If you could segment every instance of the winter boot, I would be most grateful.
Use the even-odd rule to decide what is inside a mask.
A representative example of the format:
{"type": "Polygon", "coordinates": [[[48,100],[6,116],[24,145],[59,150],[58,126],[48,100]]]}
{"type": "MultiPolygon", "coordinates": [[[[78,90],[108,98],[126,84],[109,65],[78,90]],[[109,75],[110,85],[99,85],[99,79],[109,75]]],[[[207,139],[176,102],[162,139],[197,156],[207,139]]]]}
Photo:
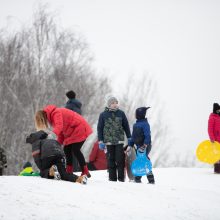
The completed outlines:
{"type": "Polygon", "coordinates": [[[141,183],[141,176],[136,176],[134,180],[135,180],[136,183],[141,183]]]}
{"type": "Polygon", "coordinates": [[[72,175],[73,171],[73,166],[71,165],[67,165],[66,167],[66,171],[67,173],[71,173],[72,175]]]}
{"type": "Polygon", "coordinates": [[[86,164],[83,168],[83,173],[82,171],[81,176],[86,175],[89,179],[91,176],[91,175],[88,169],[88,168],[86,164]]]}
{"type": "Polygon", "coordinates": [[[56,165],[53,165],[54,173],[54,179],[59,180],[61,180],[61,177],[59,171],[58,173],[58,169],[56,165]]]}
{"type": "Polygon", "coordinates": [[[52,165],[49,170],[49,177],[53,177],[54,179],[55,172],[53,168],[53,165],[52,165]]]}
{"type": "Polygon", "coordinates": [[[148,173],[147,176],[147,177],[149,184],[155,184],[154,176],[152,172],[152,171],[148,173]]]}
{"type": "Polygon", "coordinates": [[[214,173],[215,173],[219,174],[220,172],[220,161],[218,161],[218,162],[214,164],[214,173]]]}
{"type": "Polygon", "coordinates": [[[87,176],[85,175],[81,175],[83,176],[79,176],[76,180],[77,183],[83,184],[87,184],[87,176]]]}
{"type": "Polygon", "coordinates": [[[52,165],[50,169],[49,170],[49,175],[50,177],[54,177],[54,179],[59,180],[61,179],[61,177],[59,173],[56,165],[52,165]]]}

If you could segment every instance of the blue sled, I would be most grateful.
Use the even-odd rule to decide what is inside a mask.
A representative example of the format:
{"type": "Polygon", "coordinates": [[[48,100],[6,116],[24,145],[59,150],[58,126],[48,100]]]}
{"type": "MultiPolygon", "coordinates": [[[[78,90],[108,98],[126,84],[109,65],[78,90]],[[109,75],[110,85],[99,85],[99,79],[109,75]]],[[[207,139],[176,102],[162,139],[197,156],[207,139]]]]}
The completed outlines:
{"type": "Polygon", "coordinates": [[[149,174],[152,170],[152,164],[150,160],[146,157],[146,150],[142,153],[138,151],[137,150],[137,155],[136,159],[132,162],[131,167],[131,171],[134,176],[144,176],[149,174]]]}

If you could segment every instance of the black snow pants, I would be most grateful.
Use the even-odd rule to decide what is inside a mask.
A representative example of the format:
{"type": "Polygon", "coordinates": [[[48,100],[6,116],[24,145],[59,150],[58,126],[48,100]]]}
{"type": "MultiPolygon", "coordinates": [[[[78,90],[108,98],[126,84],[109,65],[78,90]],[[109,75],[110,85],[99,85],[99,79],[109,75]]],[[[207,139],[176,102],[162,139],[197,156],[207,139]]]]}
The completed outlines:
{"type": "Polygon", "coordinates": [[[71,173],[71,174],[66,172],[65,161],[65,160],[63,157],[59,156],[53,156],[46,158],[38,160],[40,161],[35,161],[37,165],[40,170],[40,174],[42,178],[51,178],[49,175],[49,170],[52,165],[56,165],[59,173],[61,177],[62,180],[73,182],[76,182],[76,179],[79,177],[76,175],[71,173]]]}
{"type": "Polygon", "coordinates": [[[119,145],[107,145],[107,157],[109,176],[109,180],[111,181],[115,181],[120,180],[118,181],[124,182],[125,178],[125,170],[124,172],[125,164],[125,156],[123,146],[122,144],[117,144],[119,145]]]}

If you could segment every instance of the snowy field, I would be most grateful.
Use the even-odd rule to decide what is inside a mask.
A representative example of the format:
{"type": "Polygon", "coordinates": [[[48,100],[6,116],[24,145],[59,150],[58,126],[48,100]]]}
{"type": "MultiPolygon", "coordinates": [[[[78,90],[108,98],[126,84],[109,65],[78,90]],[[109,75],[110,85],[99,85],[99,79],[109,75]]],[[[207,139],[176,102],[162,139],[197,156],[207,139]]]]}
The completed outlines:
{"type": "Polygon", "coordinates": [[[0,177],[0,220],[79,220],[95,220],[99,219],[108,220],[120,219],[129,220],[180,220],[220,220],[219,208],[220,200],[220,175],[213,173],[213,169],[205,168],[159,168],[154,170],[156,185],[147,184],[147,180],[145,176],[141,184],[130,182],[127,179],[125,183],[107,181],[107,171],[101,171],[91,172],[93,177],[88,180],[88,184],[84,185],[61,181],[43,179],[38,177],[30,177],[4,176],[0,177]]]}

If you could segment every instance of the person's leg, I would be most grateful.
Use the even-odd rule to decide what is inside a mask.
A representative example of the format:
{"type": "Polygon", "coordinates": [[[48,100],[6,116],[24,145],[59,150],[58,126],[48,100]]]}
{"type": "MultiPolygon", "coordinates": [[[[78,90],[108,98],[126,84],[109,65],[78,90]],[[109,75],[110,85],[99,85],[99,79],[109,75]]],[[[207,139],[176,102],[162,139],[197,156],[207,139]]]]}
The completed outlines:
{"type": "Polygon", "coordinates": [[[215,163],[214,166],[214,173],[220,173],[220,161],[219,161],[215,163]]]}
{"type": "Polygon", "coordinates": [[[124,182],[125,178],[125,170],[124,172],[125,166],[125,156],[123,146],[121,143],[120,145],[116,145],[115,148],[115,155],[117,168],[118,174],[118,180],[122,182],[124,182]]]}
{"type": "Polygon", "coordinates": [[[91,177],[91,174],[90,174],[87,166],[85,160],[83,153],[81,152],[81,148],[83,145],[85,141],[80,142],[71,144],[72,154],[76,157],[78,161],[82,171],[81,175],[87,175],[87,177],[91,177]]]}
{"type": "Polygon", "coordinates": [[[71,145],[67,145],[65,146],[64,147],[64,151],[66,158],[66,171],[69,173],[73,173],[73,164],[72,153],[72,149],[71,145]]]}
{"type": "MultiPolygon", "coordinates": [[[[150,184],[154,184],[155,182],[154,176],[152,171],[148,173],[147,176],[148,181],[150,184]]],[[[151,145],[148,145],[146,149],[146,155],[149,160],[150,160],[149,154],[151,150],[151,145]]]]}
{"type": "Polygon", "coordinates": [[[48,157],[50,158],[45,158],[40,161],[40,176],[43,178],[54,179],[54,176],[50,175],[49,172],[49,171],[51,167],[54,163],[54,157],[48,157]]]}
{"type": "Polygon", "coordinates": [[[90,163],[87,163],[87,166],[90,171],[92,171],[97,170],[93,163],[92,162],[88,162],[90,163]]]}
{"type": "Polygon", "coordinates": [[[117,181],[116,165],[115,156],[115,147],[117,146],[113,145],[107,145],[107,160],[108,164],[109,176],[109,180],[112,181],[117,181]]]}
{"type": "Polygon", "coordinates": [[[56,165],[59,173],[60,175],[62,180],[73,182],[77,182],[76,181],[79,176],[76,175],[72,173],[67,173],[65,167],[65,159],[63,158],[58,157],[54,162],[54,165],[56,165]]]}
{"type": "Polygon", "coordinates": [[[72,154],[73,168],[73,172],[80,172],[81,170],[81,168],[77,159],[74,154],[72,154]]]}
{"type": "Polygon", "coordinates": [[[77,159],[82,170],[83,170],[83,168],[86,164],[84,156],[81,151],[81,147],[83,146],[84,142],[85,141],[71,144],[71,149],[72,153],[77,159]]]}
{"type": "Polygon", "coordinates": [[[3,174],[3,168],[0,168],[0,176],[4,175],[3,174]]]}

